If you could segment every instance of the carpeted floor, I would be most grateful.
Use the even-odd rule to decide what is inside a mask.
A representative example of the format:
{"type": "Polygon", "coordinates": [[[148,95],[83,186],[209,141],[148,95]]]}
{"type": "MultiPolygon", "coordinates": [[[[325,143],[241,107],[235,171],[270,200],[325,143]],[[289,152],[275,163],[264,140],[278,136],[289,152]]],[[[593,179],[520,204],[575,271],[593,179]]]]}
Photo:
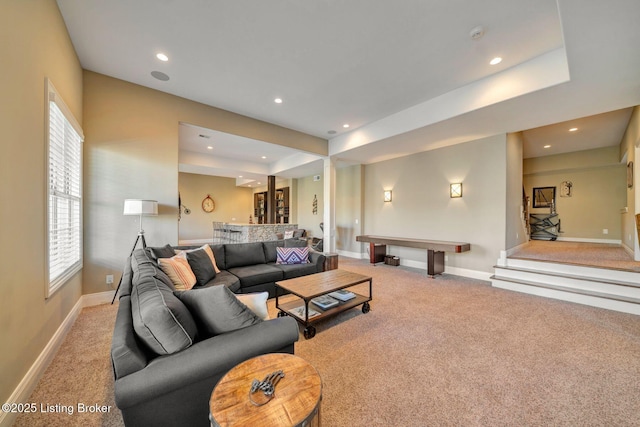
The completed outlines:
{"type": "MultiPolygon", "coordinates": [[[[640,317],[621,313],[492,288],[489,283],[447,275],[428,280],[423,271],[383,265],[372,267],[366,261],[340,258],[340,267],[374,277],[374,295],[371,312],[364,314],[357,308],[317,325],[317,335],[311,340],[299,339],[295,353],[317,367],[323,381],[322,426],[640,426],[640,317]]],[[[72,404],[81,400],[113,406],[109,345],[115,310],[112,306],[98,306],[83,311],[59,353],[31,397],[34,402],[72,404]]],[[[109,414],[82,417],[41,414],[19,417],[16,426],[123,425],[116,407],[109,414]]],[[[274,301],[269,301],[270,314],[275,315],[274,301]]]]}
{"type": "Polygon", "coordinates": [[[634,260],[632,256],[619,244],[588,243],[582,242],[552,241],[532,240],[525,245],[517,250],[510,258],[516,258],[591,266],[602,268],[625,270],[640,272],[640,262],[634,260]]]}

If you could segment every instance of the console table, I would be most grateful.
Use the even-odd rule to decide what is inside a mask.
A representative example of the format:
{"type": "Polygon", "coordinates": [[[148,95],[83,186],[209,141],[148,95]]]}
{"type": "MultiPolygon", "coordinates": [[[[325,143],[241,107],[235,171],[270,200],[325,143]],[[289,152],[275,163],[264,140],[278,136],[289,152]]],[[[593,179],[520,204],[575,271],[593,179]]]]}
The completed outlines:
{"type": "Polygon", "coordinates": [[[407,238],[398,238],[381,236],[364,235],[355,237],[357,242],[368,242],[370,245],[370,260],[371,264],[375,264],[379,262],[384,262],[384,258],[386,254],[386,245],[409,247],[423,249],[427,249],[428,253],[427,262],[427,273],[432,279],[436,275],[444,272],[444,251],[459,253],[470,251],[470,244],[462,242],[439,241],[431,240],[407,238]]]}

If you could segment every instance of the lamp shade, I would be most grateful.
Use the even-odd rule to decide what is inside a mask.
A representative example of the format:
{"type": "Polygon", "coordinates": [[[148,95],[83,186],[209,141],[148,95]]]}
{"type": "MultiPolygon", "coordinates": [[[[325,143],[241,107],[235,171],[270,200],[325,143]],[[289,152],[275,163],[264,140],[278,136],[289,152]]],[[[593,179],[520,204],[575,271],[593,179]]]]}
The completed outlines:
{"type": "Polygon", "coordinates": [[[158,213],[158,202],[154,200],[127,199],[126,199],[124,202],[124,215],[133,215],[156,216],[158,213]]]}

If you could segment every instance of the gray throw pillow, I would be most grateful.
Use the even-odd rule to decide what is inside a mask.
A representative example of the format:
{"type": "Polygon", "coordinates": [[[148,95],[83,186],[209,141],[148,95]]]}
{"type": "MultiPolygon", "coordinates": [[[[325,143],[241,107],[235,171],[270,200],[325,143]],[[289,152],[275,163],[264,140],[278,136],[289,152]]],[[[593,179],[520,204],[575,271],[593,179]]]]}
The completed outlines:
{"type": "Polygon", "coordinates": [[[186,305],[195,319],[201,337],[207,338],[253,325],[263,321],[245,305],[241,303],[225,285],[218,285],[209,287],[180,292],[174,292],[176,296],[186,305]]]}
{"type": "Polygon", "coordinates": [[[186,253],[187,260],[196,278],[196,286],[202,286],[206,284],[211,280],[215,278],[216,273],[210,258],[208,254],[203,249],[191,251],[186,253]]]}
{"type": "Polygon", "coordinates": [[[159,258],[171,258],[176,254],[174,249],[168,244],[162,247],[148,247],[146,248],[150,254],[153,259],[156,260],[159,258]]]}
{"type": "Polygon", "coordinates": [[[133,326],[138,337],[150,350],[159,355],[165,355],[175,353],[192,345],[195,341],[197,333],[197,325],[195,320],[185,304],[178,299],[169,288],[160,283],[154,276],[144,275],[139,282],[134,279],[134,284],[131,295],[133,326]]]}

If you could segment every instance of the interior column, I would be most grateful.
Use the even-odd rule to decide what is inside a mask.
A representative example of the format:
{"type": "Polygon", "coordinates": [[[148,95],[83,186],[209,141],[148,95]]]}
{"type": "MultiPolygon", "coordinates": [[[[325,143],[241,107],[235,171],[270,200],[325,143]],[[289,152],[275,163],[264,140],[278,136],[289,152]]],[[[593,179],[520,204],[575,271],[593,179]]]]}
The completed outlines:
{"type": "Polygon", "coordinates": [[[324,197],[324,205],[323,220],[324,224],[323,241],[323,248],[324,252],[335,252],[336,248],[335,241],[335,216],[336,180],[335,163],[333,159],[329,157],[324,159],[324,179],[323,183],[324,197]]]}
{"type": "Polygon", "coordinates": [[[267,211],[266,213],[267,217],[266,224],[275,224],[276,220],[276,200],[275,196],[276,192],[276,177],[271,175],[267,177],[267,211]]]}

